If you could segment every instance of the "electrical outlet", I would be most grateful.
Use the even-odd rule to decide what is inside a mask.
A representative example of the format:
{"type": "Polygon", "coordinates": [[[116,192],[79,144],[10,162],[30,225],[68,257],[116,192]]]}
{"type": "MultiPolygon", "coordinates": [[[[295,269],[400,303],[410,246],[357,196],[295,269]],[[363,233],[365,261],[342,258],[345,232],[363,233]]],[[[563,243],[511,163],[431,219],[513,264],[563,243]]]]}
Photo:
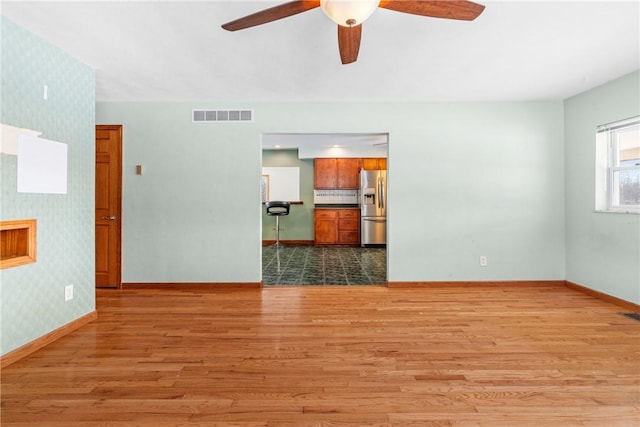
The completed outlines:
{"type": "Polygon", "coordinates": [[[479,265],[482,267],[486,267],[487,265],[487,256],[480,256],[479,259],[479,265]]]}
{"type": "Polygon", "coordinates": [[[72,284],[65,286],[65,301],[68,301],[73,299],[73,284],[72,284]]]}

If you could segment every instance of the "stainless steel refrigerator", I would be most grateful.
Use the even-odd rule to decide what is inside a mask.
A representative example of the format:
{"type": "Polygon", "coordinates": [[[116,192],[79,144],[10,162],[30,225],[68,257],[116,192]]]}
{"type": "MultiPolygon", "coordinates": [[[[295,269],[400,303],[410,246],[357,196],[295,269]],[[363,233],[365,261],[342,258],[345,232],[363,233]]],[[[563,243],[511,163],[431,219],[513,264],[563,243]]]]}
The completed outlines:
{"type": "Polygon", "coordinates": [[[386,228],[387,187],[385,170],[361,170],[360,175],[360,180],[359,203],[361,211],[361,246],[370,245],[379,245],[386,244],[386,228]]]}

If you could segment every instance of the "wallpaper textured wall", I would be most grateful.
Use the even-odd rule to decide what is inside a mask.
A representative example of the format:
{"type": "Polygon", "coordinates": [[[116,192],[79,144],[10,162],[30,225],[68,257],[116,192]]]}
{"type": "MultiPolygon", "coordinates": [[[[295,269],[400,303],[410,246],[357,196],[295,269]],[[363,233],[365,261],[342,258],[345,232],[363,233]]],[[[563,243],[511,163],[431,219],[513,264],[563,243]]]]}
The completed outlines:
{"type": "Polygon", "coordinates": [[[0,271],[1,336],[0,353],[5,354],[95,310],[94,263],[94,222],[95,80],[94,71],[88,66],[79,62],[66,53],[2,17],[1,26],[1,80],[0,123],[43,132],[40,137],[68,144],[68,194],[38,194],[16,193],[17,155],[1,154],[1,177],[0,220],[28,218],[37,218],[37,263],[0,271]],[[74,284],[74,299],[64,302],[64,286],[74,284]],[[48,86],[48,98],[44,99],[44,85],[48,86]]]}

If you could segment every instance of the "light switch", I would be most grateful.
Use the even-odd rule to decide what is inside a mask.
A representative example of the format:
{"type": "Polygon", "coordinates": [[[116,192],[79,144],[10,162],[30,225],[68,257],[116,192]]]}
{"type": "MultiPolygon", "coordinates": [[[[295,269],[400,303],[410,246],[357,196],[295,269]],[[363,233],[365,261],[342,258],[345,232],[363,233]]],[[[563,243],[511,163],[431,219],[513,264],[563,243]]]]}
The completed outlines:
{"type": "Polygon", "coordinates": [[[143,175],[143,166],[141,165],[136,165],[136,174],[139,175],[143,175]]]}

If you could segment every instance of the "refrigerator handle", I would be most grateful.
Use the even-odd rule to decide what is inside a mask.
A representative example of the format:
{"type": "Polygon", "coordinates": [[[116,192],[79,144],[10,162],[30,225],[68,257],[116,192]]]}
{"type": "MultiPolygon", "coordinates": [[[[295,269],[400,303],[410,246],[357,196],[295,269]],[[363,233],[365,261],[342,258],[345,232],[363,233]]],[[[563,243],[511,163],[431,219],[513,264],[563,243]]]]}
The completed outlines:
{"type": "Polygon", "coordinates": [[[379,176],[378,181],[378,194],[379,192],[378,198],[379,204],[379,208],[384,209],[384,203],[385,198],[384,189],[384,181],[382,177],[383,176],[379,176]]]}

